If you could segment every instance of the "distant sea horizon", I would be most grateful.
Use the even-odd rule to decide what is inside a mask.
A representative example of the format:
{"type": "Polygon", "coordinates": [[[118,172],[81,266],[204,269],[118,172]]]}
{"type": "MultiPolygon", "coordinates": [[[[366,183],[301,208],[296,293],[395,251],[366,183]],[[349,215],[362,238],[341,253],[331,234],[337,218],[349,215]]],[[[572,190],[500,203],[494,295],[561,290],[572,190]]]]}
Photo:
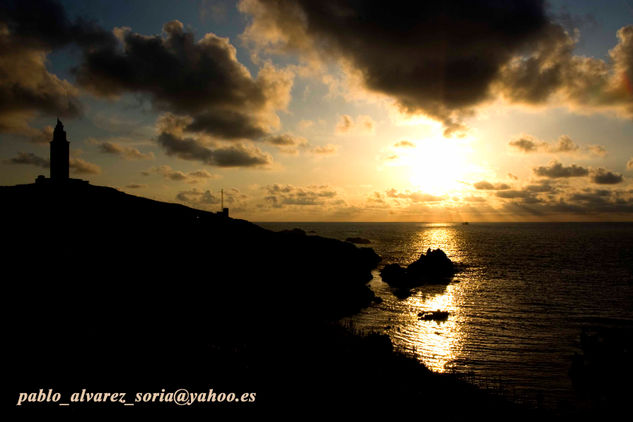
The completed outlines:
{"type": "Polygon", "coordinates": [[[581,335],[597,328],[625,330],[628,335],[633,331],[633,222],[476,222],[463,223],[353,222],[257,222],[261,226],[270,230],[302,229],[308,234],[341,239],[360,237],[370,242],[357,246],[373,248],[382,258],[380,266],[390,263],[409,264],[429,248],[444,250],[460,269],[450,284],[422,286],[405,292],[395,290],[381,280],[378,268],[368,286],[383,300],[342,321],[360,332],[388,334],[396,349],[413,356],[434,372],[452,372],[468,377],[476,384],[483,386],[494,384],[519,401],[555,408],[578,405],[578,395],[572,383],[570,371],[574,356],[582,353],[581,335]],[[450,312],[447,322],[420,321],[418,313],[438,309],[450,312]]]}
{"type": "Polygon", "coordinates": [[[570,220],[560,221],[477,221],[470,220],[456,221],[331,221],[309,220],[257,220],[245,219],[255,224],[313,224],[311,223],[320,224],[322,223],[327,224],[465,224],[552,224],[598,224],[621,223],[629,223],[633,224],[633,219],[629,220],[611,220],[607,221],[601,220],[592,221],[590,220],[574,221],[570,220]]]}

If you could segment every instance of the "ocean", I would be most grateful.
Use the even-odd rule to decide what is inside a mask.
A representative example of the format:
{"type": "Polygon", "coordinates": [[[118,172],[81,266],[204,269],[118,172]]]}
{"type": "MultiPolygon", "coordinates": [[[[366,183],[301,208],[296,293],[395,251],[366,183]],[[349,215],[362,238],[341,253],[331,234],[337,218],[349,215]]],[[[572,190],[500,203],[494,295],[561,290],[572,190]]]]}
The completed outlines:
{"type": "Polygon", "coordinates": [[[360,331],[388,334],[397,350],[413,356],[433,371],[456,373],[481,387],[490,388],[518,402],[556,408],[575,405],[579,399],[569,374],[574,355],[581,353],[581,333],[604,327],[633,331],[633,223],[448,223],[257,223],[270,230],[299,228],[310,234],[345,240],[349,237],[367,238],[371,243],[365,246],[373,248],[382,258],[381,266],[388,263],[409,264],[429,248],[441,248],[460,269],[450,284],[422,286],[405,292],[395,290],[380,279],[379,268],[368,286],[383,300],[342,321],[360,331]],[[450,312],[445,322],[419,320],[419,312],[439,310],[450,312]]]}

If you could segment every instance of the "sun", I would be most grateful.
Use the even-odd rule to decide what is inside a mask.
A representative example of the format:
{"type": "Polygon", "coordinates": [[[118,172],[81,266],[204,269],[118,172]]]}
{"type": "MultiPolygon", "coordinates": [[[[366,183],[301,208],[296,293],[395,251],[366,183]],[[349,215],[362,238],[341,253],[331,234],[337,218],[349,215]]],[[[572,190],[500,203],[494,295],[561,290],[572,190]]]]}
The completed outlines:
{"type": "Polygon", "coordinates": [[[439,137],[414,141],[415,147],[408,151],[406,155],[401,155],[401,164],[408,167],[409,179],[412,188],[434,195],[445,195],[463,191],[466,187],[465,180],[468,180],[473,172],[477,172],[478,168],[477,164],[471,161],[472,152],[471,139],[449,139],[439,137]]]}

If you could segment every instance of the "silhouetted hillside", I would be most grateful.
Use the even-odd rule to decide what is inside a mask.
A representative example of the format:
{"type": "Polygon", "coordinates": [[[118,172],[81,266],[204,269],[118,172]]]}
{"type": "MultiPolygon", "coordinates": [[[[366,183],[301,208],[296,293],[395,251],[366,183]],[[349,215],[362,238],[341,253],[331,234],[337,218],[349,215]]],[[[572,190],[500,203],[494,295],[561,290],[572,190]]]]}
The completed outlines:
{"type": "Polygon", "coordinates": [[[5,297],[12,305],[9,335],[10,361],[20,371],[12,381],[14,391],[37,391],[40,387],[72,392],[85,387],[93,390],[156,391],[182,388],[257,393],[256,407],[335,408],[345,402],[346,407],[433,405],[438,412],[457,398],[472,411],[513,410],[510,406],[450,378],[436,376],[417,363],[393,354],[387,337],[358,338],[331,322],[370,304],[374,296],[366,285],[380,258],[372,250],[294,230],[275,233],[245,221],[227,218],[216,214],[128,195],[107,187],[44,184],[0,187],[2,218],[5,297]]]}

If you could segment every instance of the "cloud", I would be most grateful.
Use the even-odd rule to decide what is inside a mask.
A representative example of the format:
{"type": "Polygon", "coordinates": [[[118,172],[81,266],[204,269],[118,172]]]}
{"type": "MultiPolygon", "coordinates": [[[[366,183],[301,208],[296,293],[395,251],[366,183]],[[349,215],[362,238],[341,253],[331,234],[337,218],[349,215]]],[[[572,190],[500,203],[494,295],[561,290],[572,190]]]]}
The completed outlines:
{"type": "Polygon", "coordinates": [[[77,174],[101,174],[101,168],[96,164],[88,162],[80,158],[76,157],[69,157],[69,166],[71,171],[77,174]]]}
{"type": "Polygon", "coordinates": [[[50,161],[47,159],[38,156],[32,153],[19,152],[17,156],[9,159],[2,161],[7,164],[17,164],[32,165],[37,166],[43,168],[50,168],[50,161]]]}
{"type": "Polygon", "coordinates": [[[222,167],[264,167],[273,163],[270,155],[253,146],[248,146],[241,143],[220,147],[207,146],[203,138],[196,135],[184,136],[183,129],[192,118],[185,116],[176,116],[170,113],[164,113],[158,120],[159,134],[156,141],[165,151],[169,155],[192,161],[199,161],[208,165],[222,167]]]}
{"type": "Polygon", "coordinates": [[[127,184],[129,185],[124,186],[129,189],[138,189],[145,188],[149,185],[143,184],[127,184]]]}
{"type": "Polygon", "coordinates": [[[595,216],[599,218],[610,215],[612,219],[614,215],[626,215],[628,219],[633,210],[633,197],[630,192],[602,189],[584,189],[580,191],[568,192],[560,196],[539,198],[523,199],[521,194],[516,195],[515,200],[508,199],[502,209],[520,217],[527,216],[548,220],[553,215],[561,215],[567,218],[571,216],[595,216]]]}
{"type": "Polygon", "coordinates": [[[399,148],[414,148],[415,146],[416,145],[407,140],[402,140],[400,141],[395,143],[394,146],[394,147],[399,148]]]}
{"type": "Polygon", "coordinates": [[[243,144],[238,144],[226,147],[218,148],[213,151],[212,160],[213,165],[221,167],[262,167],[270,165],[272,163],[272,159],[269,154],[263,152],[255,147],[250,147],[243,144]]]}
{"type": "Polygon", "coordinates": [[[506,190],[502,191],[499,191],[494,194],[499,198],[512,199],[521,199],[525,201],[534,202],[538,201],[535,196],[534,193],[526,190],[506,190]]]}
{"type": "Polygon", "coordinates": [[[310,144],[306,138],[286,133],[286,134],[274,135],[263,138],[263,142],[271,144],[278,148],[280,152],[287,154],[291,154],[295,155],[299,153],[299,148],[305,148],[310,144]]]}
{"type": "Polygon", "coordinates": [[[209,171],[202,169],[200,170],[194,171],[189,173],[189,176],[192,177],[206,179],[215,179],[221,177],[221,176],[207,172],[209,171]]]}
{"type": "Polygon", "coordinates": [[[597,205],[601,205],[606,204],[612,195],[612,191],[606,190],[600,190],[586,189],[580,193],[574,193],[569,196],[568,200],[575,202],[581,202],[585,204],[597,205]]]}
{"type": "Polygon", "coordinates": [[[535,152],[543,148],[547,144],[541,141],[539,141],[528,135],[524,135],[520,137],[513,140],[509,142],[509,145],[526,153],[535,152]]]}
{"type": "Polygon", "coordinates": [[[537,176],[551,178],[561,178],[578,177],[585,176],[589,174],[589,169],[573,164],[567,167],[563,166],[560,162],[554,161],[547,166],[542,166],[532,169],[537,176]]]}
{"type": "Polygon", "coordinates": [[[388,198],[405,199],[415,203],[426,202],[436,202],[441,201],[446,198],[442,196],[437,196],[422,192],[415,191],[413,192],[407,190],[403,192],[400,192],[393,188],[385,192],[388,198]]]}
{"type": "Polygon", "coordinates": [[[626,165],[627,170],[633,170],[633,157],[630,159],[629,160],[626,165]]]}
{"type": "Polygon", "coordinates": [[[314,121],[310,120],[301,120],[297,123],[297,127],[301,130],[304,130],[309,129],[309,128],[314,126],[314,121]]]}
{"type": "Polygon", "coordinates": [[[460,199],[466,202],[486,202],[486,199],[479,196],[470,195],[460,198],[460,199]]]}
{"type": "Polygon", "coordinates": [[[531,135],[523,134],[510,141],[509,145],[514,148],[519,150],[524,153],[535,153],[537,152],[558,154],[556,153],[577,154],[582,152],[596,156],[604,156],[608,153],[603,145],[589,145],[583,148],[577,144],[567,135],[561,135],[555,143],[550,143],[537,139],[531,135]]]}
{"type": "Polygon", "coordinates": [[[334,61],[365,90],[392,98],[403,112],[422,113],[444,123],[447,135],[463,129],[462,120],[479,104],[501,96],[514,103],[545,104],[551,100],[573,107],[588,109],[618,109],[633,116],[633,97],[622,82],[624,76],[633,81],[632,55],[633,26],[624,27],[617,32],[619,42],[610,52],[610,61],[572,55],[576,40],[546,14],[546,1],[521,0],[512,2],[459,0],[448,2],[360,2],[352,0],[325,0],[317,2],[306,0],[240,0],[239,11],[249,15],[251,21],[241,37],[257,51],[266,54],[296,53],[310,63],[334,61]]]}
{"type": "Polygon", "coordinates": [[[593,183],[608,185],[613,184],[617,184],[623,182],[623,175],[619,174],[608,171],[602,168],[598,168],[591,172],[591,179],[593,183]]]}
{"type": "Polygon", "coordinates": [[[47,54],[74,42],[82,48],[114,41],[114,37],[100,28],[94,23],[81,18],[71,21],[60,4],[54,1],[16,0],[3,2],[0,11],[0,89],[0,131],[25,136],[39,142],[50,141],[47,133],[41,133],[42,129],[31,128],[28,122],[39,115],[66,117],[74,117],[82,114],[82,106],[79,100],[79,90],[71,83],[58,77],[47,70],[47,54]]]}
{"type": "Polygon", "coordinates": [[[360,115],[355,119],[349,115],[345,114],[340,116],[335,129],[335,134],[352,134],[363,135],[374,134],[376,124],[370,116],[366,115],[360,115]]]}
{"type": "Polygon", "coordinates": [[[243,37],[256,47],[296,52],[309,57],[324,57],[347,63],[361,75],[362,84],[367,90],[385,94],[395,99],[402,109],[411,112],[423,112],[444,122],[447,127],[456,125],[453,112],[468,108],[487,98],[490,85],[503,65],[515,54],[541,35],[549,24],[542,2],[520,1],[511,3],[482,1],[477,2],[457,1],[448,3],[428,2],[393,2],[387,3],[328,0],[320,2],[302,1],[242,0],[239,5],[240,10],[253,18],[243,37]]]}
{"type": "Polygon", "coordinates": [[[321,206],[325,205],[338,195],[336,191],[327,186],[315,186],[299,187],[291,185],[283,185],[275,184],[266,186],[265,189],[267,194],[265,198],[266,203],[274,208],[282,208],[286,206],[321,206]]]}
{"type": "Polygon", "coordinates": [[[184,181],[190,183],[196,183],[204,179],[215,179],[221,176],[210,173],[203,169],[187,173],[177,170],[172,169],[169,165],[162,165],[157,167],[153,167],[141,173],[146,176],[153,174],[158,174],[169,180],[176,181],[184,181]]]}
{"type": "Polygon", "coordinates": [[[99,150],[104,153],[109,154],[117,155],[126,160],[150,160],[154,159],[154,155],[152,152],[146,153],[141,153],[138,149],[131,147],[126,146],[113,142],[108,142],[108,141],[99,143],[97,140],[99,146],[99,150]]]}
{"type": "Polygon", "coordinates": [[[201,132],[225,140],[259,138],[279,126],[279,119],[275,111],[287,107],[294,76],[290,71],[276,69],[269,63],[263,64],[256,78],[237,60],[235,47],[228,40],[209,32],[196,42],[193,33],[185,29],[181,22],[174,20],[165,24],[161,35],[143,35],[124,28],[118,30],[120,44],[102,44],[85,51],[83,61],[75,70],[78,84],[99,96],[108,97],[128,92],[148,95],[156,109],[192,117],[186,130],[193,132],[201,132]]]}
{"type": "MultiPolygon", "coordinates": [[[[19,152],[17,156],[10,159],[4,160],[4,163],[9,164],[19,164],[32,165],[44,168],[50,168],[50,160],[40,157],[33,153],[19,152]]],[[[86,161],[77,157],[69,157],[69,167],[72,172],[78,174],[97,174],[101,173],[101,169],[98,165],[86,161]]]]}
{"type": "Polygon", "coordinates": [[[629,118],[633,117],[633,95],[626,83],[633,75],[633,25],[624,27],[617,31],[618,44],[609,51],[610,60],[606,61],[592,57],[574,56],[573,51],[578,38],[564,31],[561,26],[552,24],[546,27],[542,37],[536,41],[530,54],[521,58],[515,57],[501,69],[495,88],[501,95],[514,102],[536,105],[544,105],[553,99],[561,104],[587,111],[614,110],[629,118]]]}
{"type": "Polygon", "coordinates": [[[489,182],[485,181],[479,181],[481,182],[474,183],[473,186],[478,190],[505,190],[510,189],[510,186],[504,183],[493,184],[489,182]]]}
{"type": "Polygon", "coordinates": [[[572,141],[570,137],[566,135],[561,135],[558,140],[556,144],[552,145],[548,148],[549,152],[574,152],[578,151],[580,147],[572,141]]]}
{"type": "Polygon", "coordinates": [[[327,145],[316,146],[310,149],[310,153],[317,155],[333,155],[337,153],[340,147],[339,145],[329,144],[325,144],[327,145]]]}
{"type": "Polygon", "coordinates": [[[596,156],[603,157],[607,155],[607,151],[605,147],[601,145],[588,145],[586,148],[589,153],[596,156]]]}
{"type": "Polygon", "coordinates": [[[209,190],[203,191],[194,188],[194,189],[187,191],[182,191],[177,194],[176,197],[178,200],[189,204],[198,205],[213,205],[221,203],[221,199],[218,197],[212,194],[209,190]]]}
{"type": "Polygon", "coordinates": [[[549,180],[545,180],[537,184],[531,184],[527,185],[524,189],[529,192],[536,193],[548,193],[557,191],[556,187],[551,184],[549,180]]]}

